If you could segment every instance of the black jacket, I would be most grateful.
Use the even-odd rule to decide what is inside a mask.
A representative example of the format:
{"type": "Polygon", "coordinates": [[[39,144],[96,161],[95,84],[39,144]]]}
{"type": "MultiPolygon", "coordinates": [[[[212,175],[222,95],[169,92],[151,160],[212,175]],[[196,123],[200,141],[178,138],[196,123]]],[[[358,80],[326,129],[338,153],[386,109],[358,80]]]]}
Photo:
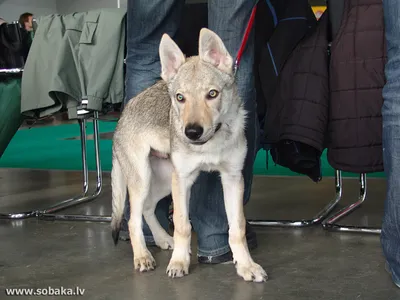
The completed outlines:
{"type": "Polygon", "coordinates": [[[2,69],[23,68],[25,62],[28,54],[31,43],[31,39],[29,33],[25,29],[21,28],[19,24],[10,24],[4,23],[0,25],[0,68],[2,69]]]}
{"type": "MultiPolygon", "coordinates": [[[[321,177],[320,163],[319,158],[322,152],[327,116],[327,97],[323,95],[323,91],[327,92],[327,75],[321,62],[325,61],[325,68],[327,63],[327,44],[324,26],[317,25],[317,21],[307,0],[287,0],[283,1],[263,1],[259,3],[256,25],[256,39],[255,70],[259,119],[263,130],[261,139],[264,149],[270,150],[274,162],[288,168],[293,171],[307,175],[314,181],[319,181],[321,177]],[[311,79],[314,83],[321,86],[322,93],[304,94],[302,88],[313,72],[318,72],[322,79],[316,77],[311,79]],[[310,111],[305,114],[299,111],[304,108],[311,111],[315,118],[309,115],[310,111]],[[313,52],[317,52],[319,56],[315,57],[313,52]],[[320,117],[326,119],[318,121],[320,117]],[[316,131],[311,127],[318,127],[316,131]]],[[[313,91],[309,85],[309,91],[313,91]]]]}
{"type": "MultiPolygon", "coordinates": [[[[328,149],[328,159],[331,166],[338,170],[361,173],[383,171],[382,157],[381,122],[382,90],[384,83],[385,48],[382,5],[381,0],[332,0],[335,4],[335,10],[327,11],[318,22],[316,26],[312,26],[312,18],[308,16],[308,28],[302,27],[300,23],[286,28],[286,33],[281,33],[275,28],[259,57],[259,62],[256,66],[256,74],[262,97],[257,98],[260,104],[260,117],[263,121],[263,131],[264,148],[269,149],[274,162],[299,173],[307,175],[315,181],[320,181],[321,175],[320,157],[324,149],[328,149]],[[285,39],[285,43],[273,43],[275,34],[277,39],[285,39]],[[276,53],[284,53],[275,58],[276,53]],[[287,32],[292,36],[286,37],[287,32]]],[[[305,13],[300,2],[296,3],[297,14],[305,13]]]]}

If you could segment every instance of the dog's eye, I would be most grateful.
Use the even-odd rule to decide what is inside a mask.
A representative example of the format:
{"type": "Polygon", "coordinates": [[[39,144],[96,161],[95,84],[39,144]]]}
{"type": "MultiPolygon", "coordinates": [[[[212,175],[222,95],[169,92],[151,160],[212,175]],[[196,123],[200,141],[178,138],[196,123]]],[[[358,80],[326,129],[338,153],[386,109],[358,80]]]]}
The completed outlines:
{"type": "Polygon", "coordinates": [[[217,91],[213,89],[214,90],[210,90],[208,94],[208,98],[211,99],[216,98],[218,95],[219,94],[218,91],[217,91]]]}
{"type": "Polygon", "coordinates": [[[184,96],[183,95],[178,93],[176,96],[177,101],[179,102],[183,102],[184,100],[184,96]]]}

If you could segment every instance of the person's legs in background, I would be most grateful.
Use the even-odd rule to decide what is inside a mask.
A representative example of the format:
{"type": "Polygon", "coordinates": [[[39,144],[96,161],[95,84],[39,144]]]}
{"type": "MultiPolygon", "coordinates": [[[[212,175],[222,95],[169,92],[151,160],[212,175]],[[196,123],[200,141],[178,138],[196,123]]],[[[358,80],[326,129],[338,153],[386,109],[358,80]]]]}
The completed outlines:
{"type": "Polygon", "coordinates": [[[400,145],[400,2],[397,0],[383,0],[388,59],[385,69],[386,78],[387,82],[383,90],[383,94],[384,102],[382,110],[383,124],[383,145],[384,167],[387,178],[387,191],[381,237],[383,251],[387,261],[387,268],[390,273],[395,284],[400,288],[400,157],[399,153],[400,145]]]}
{"type": "MultiPolygon", "coordinates": [[[[171,37],[174,37],[178,28],[184,1],[180,0],[128,0],[127,15],[127,46],[126,69],[126,87],[125,104],[138,94],[152,85],[160,79],[161,69],[158,50],[162,35],[167,32],[171,37]]],[[[157,217],[162,227],[168,231],[169,222],[168,217],[169,206],[171,202],[171,196],[167,196],[158,203],[156,210],[157,217]]],[[[120,238],[124,240],[129,239],[128,228],[127,223],[130,217],[130,210],[129,201],[127,196],[124,213],[124,219],[121,228],[120,238]]],[[[143,228],[146,241],[149,245],[153,245],[154,243],[151,233],[145,221],[143,219],[144,229],[143,228]]]]}
{"type": "MultiPolygon", "coordinates": [[[[191,194],[190,207],[190,216],[193,227],[198,237],[198,260],[202,263],[221,263],[231,261],[232,255],[228,242],[228,225],[223,198],[223,192],[220,178],[218,173],[201,173],[198,179],[193,186],[191,194]]],[[[237,75],[237,82],[239,89],[239,93],[245,105],[248,115],[246,134],[248,145],[248,151],[243,172],[245,183],[244,203],[249,201],[253,175],[253,165],[258,148],[259,134],[259,127],[256,110],[255,87],[253,73],[254,49],[254,30],[248,40],[247,47],[242,58],[237,75]]],[[[253,0],[208,0],[209,28],[220,36],[232,57],[235,58],[239,49],[253,8],[257,1],[253,0]]],[[[255,234],[248,225],[246,235],[250,249],[255,248],[257,243],[255,234]]]]}

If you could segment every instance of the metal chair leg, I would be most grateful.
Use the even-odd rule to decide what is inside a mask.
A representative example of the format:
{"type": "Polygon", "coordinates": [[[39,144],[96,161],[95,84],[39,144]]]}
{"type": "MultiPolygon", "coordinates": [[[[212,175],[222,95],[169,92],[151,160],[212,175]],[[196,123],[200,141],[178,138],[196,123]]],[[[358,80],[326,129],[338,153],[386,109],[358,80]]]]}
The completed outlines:
{"type": "Polygon", "coordinates": [[[336,213],[331,216],[322,223],[323,228],[327,230],[334,231],[348,232],[359,233],[366,233],[381,234],[381,228],[370,227],[354,226],[349,226],[335,223],[344,217],[349,215],[355,210],[360,207],[365,200],[367,195],[367,179],[365,173],[361,173],[359,178],[360,186],[359,196],[356,202],[345,207],[336,213]]]}
{"type": "Polygon", "coordinates": [[[47,219],[63,219],[62,217],[54,214],[56,212],[79,204],[86,203],[95,199],[100,195],[102,188],[102,175],[99,150],[99,135],[98,116],[98,112],[94,112],[94,118],[93,122],[94,130],[95,157],[96,161],[96,168],[97,180],[96,189],[92,195],[88,195],[88,190],[89,186],[88,181],[87,150],[86,144],[87,140],[86,129],[86,119],[79,120],[81,139],[82,156],[83,176],[83,193],[80,195],[63,201],[46,209],[17,213],[0,213],[0,219],[9,219],[14,220],[21,219],[25,219],[33,217],[37,217],[47,219]]]}
{"type": "Polygon", "coordinates": [[[317,214],[311,219],[301,220],[247,220],[250,224],[255,226],[276,227],[305,227],[315,225],[321,223],[329,214],[334,208],[341,199],[342,195],[342,176],[340,171],[335,171],[335,196],[333,200],[329,203],[317,214]]]}
{"type": "Polygon", "coordinates": [[[95,112],[93,121],[94,131],[95,158],[96,162],[96,188],[92,195],[87,195],[88,188],[88,168],[86,158],[86,131],[84,134],[84,138],[82,138],[82,159],[84,167],[84,182],[86,182],[86,188],[84,191],[84,195],[82,196],[66,200],[51,207],[46,209],[39,212],[39,218],[46,220],[67,220],[71,221],[75,220],[90,221],[107,221],[112,218],[108,216],[77,215],[69,215],[55,214],[55,212],[74,206],[85,203],[87,203],[97,198],[100,194],[102,190],[102,174],[100,157],[99,144],[98,112],[95,112]]]}

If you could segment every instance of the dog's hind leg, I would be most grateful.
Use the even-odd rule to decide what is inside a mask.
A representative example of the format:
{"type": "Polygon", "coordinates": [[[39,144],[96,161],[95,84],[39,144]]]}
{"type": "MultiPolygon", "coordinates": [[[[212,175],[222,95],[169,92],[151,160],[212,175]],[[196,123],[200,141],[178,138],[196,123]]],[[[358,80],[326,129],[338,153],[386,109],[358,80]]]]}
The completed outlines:
{"type": "Polygon", "coordinates": [[[152,255],[146,246],[143,232],[142,223],[143,210],[145,201],[148,201],[151,181],[151,168],[148,156],[149,150],[135,148],[135,152],[131,151],[124,152],[128,159],[121,166],[125,171],[129,195],[130,207],[130,217],[128,224],[131,244],[133,251],[134,268],[142,272],[154,269],[156,264],[152,255]]]}
{"type": "Polygon", "coordinates": [[[267,278],[267,274],[261,266],[254,262],[249,252],[245,234],[246,226],[243,205],[244,182],[242,174],[240,171],[231,173],[224,171],[226,172],[221,172],[221,179],[223,187],[225,208],[229,225],[229,244],[232,251],[234,261],[236,265],[237,272],[245,281],[264,282],[267,278]]]}
{"type": "Polygon", "coordinates": [[[145,203],[143,213],[145,220],[151,231],[156,245],[165,250],[169,249],[173,249],[173,238],[161,226],[155,214],[156,205],[160,200],[171,193],[171,183],[172,165],[169,159],[161,159],[154,157],[150,158],[152,170],[151,184],[150,188],[149,197],[145,203]]]}

